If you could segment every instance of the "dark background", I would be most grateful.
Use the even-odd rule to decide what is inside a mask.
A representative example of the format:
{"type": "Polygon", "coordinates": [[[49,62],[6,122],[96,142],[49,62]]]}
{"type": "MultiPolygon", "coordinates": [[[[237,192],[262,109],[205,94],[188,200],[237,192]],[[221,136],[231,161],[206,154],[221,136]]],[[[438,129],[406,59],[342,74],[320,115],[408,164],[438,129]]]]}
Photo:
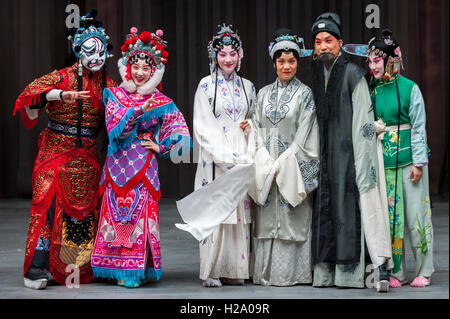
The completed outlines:
{"type": "MultiPolygon", "coordinates": [[[[275,73],[269,60],[267,47],[275,30],[280,27],[289,27],[305,39],[307,49],[312,49],[311,26],[317,16],[330,10],[341,15],[343,43],[366,43],[385,27],[391,28],[402,49],[405,69],[402,74],[416,82],[423,93],[426,106],[428,143],[432,151],[429,167],[430,177],[430,190],[433,195],[448,197],[448,31],[449,5],[447,0],[243,0],[85,0],[73,1],[51,0],[22,0],[16,1],[0,0],[1,77],[0,94],[0,197],[31,197],[31,179],[32,169],[37,150],[37,136],[47,124],[47,116],[43,113],[35,128],[27,131],[22,125],[20,116],[12,117],[15,100],[28,83],[40,76],[67,66],[70,49],[65,34],[65,6],[70,3],[79,5],[82,15],[95,7],[114,46],[114,58],[107,61],[107,71],[110,77],[120,82],[116,63],[126,34],[132,26],[153,32],[160,28],[169,44],[169,60],[163,80],[163,92],[173,99],[184,115],[192,133],[193,98],[200,79],[209,74],[206,45],[222,22],[233,25],[242,39],[244,48],[241,75],[253,82],[258,90],[275,79],[275,73]],[[380,29],[367,29],[365,23],[368,14],[365,10],[368,4],[377,4],[380,9],[380,29]]],[[[163,197],[180,198],[192,192],[196,164],[173,165],[169,160],[159,160],[163,197]]],[[[307,84],[311,82],[310,58],[305,58],[300,61],[298,78],[307,84]]],[[[106,134],[98,139],[102,160],[105,155],[106,134]]],[[[365,67],[364,59],[352,57],[353,61],[365,67]]]]}

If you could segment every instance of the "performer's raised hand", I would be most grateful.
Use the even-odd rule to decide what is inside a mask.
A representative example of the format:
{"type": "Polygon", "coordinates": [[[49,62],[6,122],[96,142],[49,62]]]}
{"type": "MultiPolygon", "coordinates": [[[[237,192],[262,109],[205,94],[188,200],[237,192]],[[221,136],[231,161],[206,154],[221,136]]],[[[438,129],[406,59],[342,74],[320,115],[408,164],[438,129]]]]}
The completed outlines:
{"type": "Polygon", "coordinates": [[[81,99],[86,99],[90,98],[90,91],[64,91],[61,96],[63,101],[66,103],[72,104],[76,102],[76,100],[81,99]]]}
{"type": "Polygon", "coordinates": [[[160,149],[159,146],[150,139],[145,137],[146,141],[141,142],[141,145],[145,148],[149,149],[157,153],[160,153],[160,149]]]}
{"type": "Polygon", "coordinates": [[[158,107],[152,105],[157,103],[156,102],[153,98],[155,94],[152,94],[152,95],[147,101],[146,100],[142,106],[143,112],[147,112],[152,110],[158,107]]]}

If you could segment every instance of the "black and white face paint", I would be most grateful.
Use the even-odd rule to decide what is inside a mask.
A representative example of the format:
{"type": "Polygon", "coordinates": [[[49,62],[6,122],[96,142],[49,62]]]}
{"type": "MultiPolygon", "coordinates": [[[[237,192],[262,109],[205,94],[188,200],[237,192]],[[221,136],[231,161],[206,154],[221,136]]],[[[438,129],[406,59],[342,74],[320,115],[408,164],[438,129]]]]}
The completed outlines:
{"type": "Polygon", "coordinates": [[[82,52],[81,62],[83,66],[93,72],[99,71],[104,65],[106,58],[106,48],[104,43],[100,39],[93,37],[85,41],[81,46],[81,54],[82,52]]]}

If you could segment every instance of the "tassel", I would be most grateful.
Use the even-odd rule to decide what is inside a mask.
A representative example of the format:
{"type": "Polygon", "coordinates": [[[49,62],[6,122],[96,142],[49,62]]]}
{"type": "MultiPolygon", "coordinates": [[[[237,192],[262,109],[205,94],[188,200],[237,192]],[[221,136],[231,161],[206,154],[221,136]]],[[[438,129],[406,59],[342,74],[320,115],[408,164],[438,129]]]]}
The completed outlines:
{"type": "Polygon", "coordinates": [[[92,267],[93,272],[95,277],[105,278],[119,280],[129,280],[136,281],[148,279],[154,279],[159,280],[163,274],[162,269],[156,270],[154,268],[150,267],[146,270],[141,269],[137,270],[132,270],[114,269],[99,267],[92,267]]]}

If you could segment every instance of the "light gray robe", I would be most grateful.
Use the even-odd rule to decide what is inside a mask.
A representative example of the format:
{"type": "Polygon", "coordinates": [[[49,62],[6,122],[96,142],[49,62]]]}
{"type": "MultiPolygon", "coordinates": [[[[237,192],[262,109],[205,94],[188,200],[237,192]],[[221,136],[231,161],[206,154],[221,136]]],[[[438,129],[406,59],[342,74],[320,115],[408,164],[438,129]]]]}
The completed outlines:
{"type": "MultiPolygon", "coordinates": [[[[254,283],[266,285],[288,286],[298,283],[308,283],[312,282],[311,269],[311,229],[312,199],[309,195],[318,186],[319,160],[319,133],[312,90],[295,78],[283,87],[278,79],[272,84],[266,86],[259,91],[257,106],[253,116],[253,121],[256,127],[256,158],[264,153],[268,160],[264,161],[276,171],[279,165],[278,175],[288,162],[289,156],[285,157],[286,152],[291,152],[295,157],[300,174],[298,183],[302,184],[302,194],[297,202],[286,200],[282,194],[284,185],[290,183],[289,179],[295,179],[295,169],[289,168],[292,173],[282,175],[284,180],[280,180],[279,175],[272,182],[265,202],[258,205],[256,214],[254,218],[254,235],[257,240],[257,244],[255,256],[254,283]]],[[[257,166],[256,175],[260,174],[257,166]]]]}

